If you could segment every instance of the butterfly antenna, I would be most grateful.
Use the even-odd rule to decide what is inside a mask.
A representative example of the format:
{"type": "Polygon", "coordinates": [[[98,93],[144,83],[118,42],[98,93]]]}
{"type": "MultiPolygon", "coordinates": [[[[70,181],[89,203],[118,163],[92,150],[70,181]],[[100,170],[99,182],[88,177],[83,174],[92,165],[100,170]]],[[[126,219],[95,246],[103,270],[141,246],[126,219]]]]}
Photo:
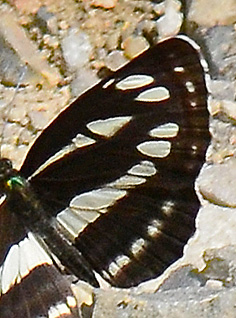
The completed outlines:
{"type": "Polygon", "coordinates": [[[27,65],[26,63],[23,67],[22,65],[22,70],[21,70],[16,88],[12,97],[9,102],[6,103],[3,107],[3,114],[2,118],[3,122],[0,137],[0,159],[2,156],[2,150],[3,138],[6,126],[6,122],[10,111],[10,107],[8,106],[12,105],[19,90],[21,83],[22,83],[26,73],[27,69],[27,65]]]}

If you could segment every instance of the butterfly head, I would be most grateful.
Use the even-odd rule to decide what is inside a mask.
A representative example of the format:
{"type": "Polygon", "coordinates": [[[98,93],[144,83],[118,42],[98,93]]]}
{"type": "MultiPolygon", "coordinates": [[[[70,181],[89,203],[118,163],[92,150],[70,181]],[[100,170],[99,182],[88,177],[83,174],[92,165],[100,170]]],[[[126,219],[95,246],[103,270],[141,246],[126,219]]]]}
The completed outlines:
{"type": "Polygon", "coordinates": [[[23,187],[24,185],[24,179],[21,177],[19,175],[17,171],[13,169],[12,164],[12,163],[9,159],[3,158],[0,161],[0,190],[3,194],[7,195],[8,194],[14,190],[20,187],[23,187]]]}

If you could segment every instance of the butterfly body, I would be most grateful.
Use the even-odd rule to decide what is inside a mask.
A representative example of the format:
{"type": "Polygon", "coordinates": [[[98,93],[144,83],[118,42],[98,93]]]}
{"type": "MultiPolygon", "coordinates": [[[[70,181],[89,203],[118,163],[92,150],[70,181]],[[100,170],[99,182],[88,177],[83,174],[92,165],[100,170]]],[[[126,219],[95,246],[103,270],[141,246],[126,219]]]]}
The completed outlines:
{"type": "MultiPolygon", "coordinates": [[[[62,276],[62,267],[68,272],[97,286],[94,272],[98,273],[112,285],[120,287],[130,287],[161,274],[167,267],[182,255],[184,246],[195,230],[195,219],[200,205],[194,190],[194,183],[205,157],[205,152],[209,142],[207,102],[207,93],[203,70],[197,50],[184,39],[174,38],[163,42],[149,50],[81,96],[57,117],[42,133],[30,150],[19,173],[14,170],[4,168],[4,158],[0,162],[0,189],[7,199],[5,204],[6,211],[0,213],[0,231],[2,238],[0,245],[0,256],[2,268],[7,268],[8,260],[22,260],[14,250],[23,250],[22,246],[29,244],[39,247],[40,256],[28,266],[30,270],[19,270],[20,274],[12,273],[7,277],[7,270],[1,270],[2,290],[3,297],[9,296],[38,270],[56,270],[57,275],[62,276]]],[[[65,300],[62,289],[61,299],[65,300]]],[[[2,304],[0,298],[0,314],[2,304]]]]}

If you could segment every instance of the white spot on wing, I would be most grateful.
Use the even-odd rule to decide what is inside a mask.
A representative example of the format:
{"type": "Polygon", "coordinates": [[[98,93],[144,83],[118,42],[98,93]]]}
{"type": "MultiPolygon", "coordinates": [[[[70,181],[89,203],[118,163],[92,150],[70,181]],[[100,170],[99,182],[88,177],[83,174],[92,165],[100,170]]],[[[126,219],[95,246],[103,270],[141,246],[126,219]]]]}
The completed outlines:
{"type": "Polygon", "coordinates": [[[28,234],[28,240],[27,238],[19,243],[20,250],[21,256],[21,260],[25,259],[26,261],[27,259],[28,267],[29,271],[30,271],[37,266],[43,265],[44,264],[48,264],[52,265],[52,260],[46,252],[40,245],[34,236],[30,231],[28,234]],[[23,244],[24,246],[23,253],[21,253],[21,248],[23,244]]]}
{"type": "Polygon", "coordinates": [[[185,85],[187,89],[190,93],[193,93],[195,90],[194,84],[190,81],[187,81],[185,84],[185,85]]]}
{"type": "Polygon", "coordinates": [[[163,87],[159,86],[161,87],[156,87],[149,89],[146,90],[139,94],[135,99],[136,101],[149,102],[160,102],[162,101],[170,98],[170,94],[167,88],[163,87]]]}
{"type": "Polygon", "coordinates": [[[76,308],[77,304],[75,297],[71,296],[67,296],[66,300],[67,298],[67,303],[70,308],[76,308]]]}
{"type": "Polygon", "coordinates": [[[77,149],[80,148],[93,144],[96,142],[95,140],[86,136],[81,134],[77,134],[75,138],[72,139],[72,143],[62,148],[62,149],[52,156],[35,171],[31,178],[38,174],[42,171],[48,166],[59,160],[68,154],[71,153],[77,149]]]}
{"type": "Polygon", "coordinates": [[[50,307],[50,308],[48,312],[48,318],[59,318],[63,316],[64,315],[70,315],[71,313],[70,309],[68,307],[65,303],[59,303],[54,306],[50,307]]]}
{"type": "Polygon", "coordinates": [[[98,212],[94,211],[83,211],[78,209],[72,208],[67,208],[61,212],[57,215],[57,219],[60,224],[65,228],[70,235],[75,239],[79,234],[81,232],[85,229],[88,224],[94,222],[100,215],[98,212]]]}
{"type": "Polygon", "coordinates": [[[114,83],[115,79],[113,78],[109,80],[103,85],[103,89],[106,89],[107,88],[114,83]]]}
{"type": "Polygon", "coordinates": [[[111,262],[108,268],[108,272],[113,276],[117,275],[118,272],[124,267],[130,263],[130,258],[125,255],[120,255],[116,257],[116,259],[112,262],[111,262]]]}
{"type": "Polygon", "coordinates": [[[115,260],[115,261],[118,265],[120,268],[121,268],[127,265],[131,261],[130,258],[125,255],[122,255],[118,256],[115,260]]]}
{"type": "Polygon", "coordinates": [[[126,195],[126,191],[124,190],[113,189],[107,188],[103,188],[101,189],[95,190],[85,193],[81,194],[77,196],[71,201],[70,205],[73,209],[74,208],[93,210],[99,210],[105,208],[106,208],[112,205],[118,200],[122,198],[126,195]]]}
{"type": "Polygon", "coordinates": [[[115,276],[118,272],[120,269],[118,265],[114,262],[110,263],[110,264],[108,268],[108,272],[113,276],[115,276]]]}
{"type": "Polygon", "coordinates": [[[175,72],[184,72],[184,67],[180,66],[176,67],[174,69],[175,72]]]}
{"type": "Polygon", "coordinates": [[[116,88],[122,90],[126,90],[135,89],[146,86],[150,84],[154,81],[154,78],[152,76],[148,75],[140,75],[136,74],[138,75],[131,75],[122,80],[116,84],[116,88]]]}
{"type": "Polygon", "coordinates": [[[101,214],[96,211],[82,210],[74,209],[76,208],[71,208],[74,212],[75,213],[81,217],[79,218],[81,218],[85,220],[89,223],[94,222],[100,215],[101,214]]]}
{"type": "Polygon", "coordinates": [[[110,118],[103,120],[98,120],[91,122],[88,125],[87,123],[87,128],[92,132],[99,135],[106,137],[111,137],[117,133],[120,129],[129,123],[132,118],[131,116],[125,116],[121,117],[116,117],[110,118]]]}
{"type": "Polygon", "coordinates": [[[69,208],[67,208],[61,212],[57,215],[57,219],[62,226],[75,238],[77,237],[79,232],[83,231],[84,229],[88,224],[88,222],[87,222],[79,217],[79,216],[74,214],[73,211],[69,208]]]}
{"type": "Polygon", "coordinates": [[[49,311],[48,312],[48,318],[57,318],[61,316],[59,316],[60,314],[57,309],[56,307],[50,307],[49,311]]]}
{"type": "Polygon", "coordinates": [[[17,244],[15,244],[10,248],[8,253],[0,269],[0,275],[1,293],[3,294],[7,292],[14,284],[20,283],[21,279],[28,275],[30,271],[39,266],[45,264],[52,265],[52,261],[48,254],[44,250],[40,245],[33,235],[33,234],[29,232],[27,237],[17,244]]]}
{"type": "Polygon", "coordinates": [[[144,142],[138,145],[137,148],[142,154],[152,157],[159,158],[163,158],[167,157],[170,153],[171,149],[171,143],[168,141],[146,141],[148,142],[144,142]]]}
{"type": "Polygon", "coordinates": [[[76,148],[81,148],[95,143],[96,142],[95,140],[91,138],[81,134],[77,134],[75,138],[72,139],[72,143],[74,144],[76,148]]]}
{"type": "Polygon", "coordinates": [[[138,238],[140,239],[135,240],[132,244],[130,249],[132,254],[135,256],[136,256],[142,252],[145,246],[145,240],[142,238],[138,238]]]}
{"type": "Polygon", "coordinates": [[[154,164],[150,161],[145,160],[147,161],[142,161],[138,164],[134,166],[130,169],[128,171],[129,174],[137,176],[150,177],[156,174],[157,172],[157,170],[154,164]]]}
{"type": "Polygon", "coordinates": [[[179,130],[179,126],[175,123],[168,123],[159,126],[151,130],[149,133],[150,136],[156,138],[172,138],[177,136],[179,130]]]}
{"type": "Polygon", "coordinates": [[[13,245],[10,249],[4,262],[2,267],[1,268],[1,293],[5,294],[10,288],[12,286],[17,282],[18,275],[19,257],[18,245],[13,245]]]}
{"type": "Polygon", "coordinates": [[[168,216],[170,216],[174,211],[174,206],[175,206],[174,202],[169,200],[170,201],[165,201],[163,204],[161,210],[162,208],[162,212],[168,216]]]}
{"type": "Polygon", "coordinates": [[[157,220],[156,219],[152,220],[148,225],[147,228],[147,232],[149,236],[153,238],[157,236],[160,233],[162,224],[160,220],[157,220]]]}
{"type": "Polygon", "coordinates": [[[0,206],[4,203],[6,199],[6,195],[4,193],[0,198],[0,206]]]}
{"type": "Polygon", "coordinates": [[[112,187],[120,189],[127,189],[132,188],[136,186],[140,185],[146,182],[146,180],[145,178],[137,177],[138,176],[125,175],[115,181],[111,183],[109,183],[109,186],[112,187]]]}

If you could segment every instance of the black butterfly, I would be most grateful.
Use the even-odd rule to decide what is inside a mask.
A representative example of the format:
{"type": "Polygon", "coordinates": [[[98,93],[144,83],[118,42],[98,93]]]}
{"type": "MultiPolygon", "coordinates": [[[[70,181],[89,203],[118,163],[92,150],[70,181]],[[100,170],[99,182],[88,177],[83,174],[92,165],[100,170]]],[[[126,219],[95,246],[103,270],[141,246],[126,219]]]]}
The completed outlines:
{"type": "Polygon", "coordinates": [[[159,275],[172,263],[182,255],[184,246],[195,229],[195,218],[199,208],[199,203],[194,190],[194,182],[204,161],[205,153],[209,141],[206,85],[198,51],[184,38],[172,38],[157,45],[144,53],[81,96],[56,118],[44,131],[32,146],[20,171],[12,170],[10,160],[0,160],[0,188],[5,200],[0,211],[0,289],[2,295],[0,301],[0,317],[54,317],[49,311],[57,310],[59,318],[64,309],[68,317],[73,317],[72,309],[75,305],[69,285],[64,277],[62,268],[98,287],[94,271],[114,286],[129,287],[159,275]]]}

